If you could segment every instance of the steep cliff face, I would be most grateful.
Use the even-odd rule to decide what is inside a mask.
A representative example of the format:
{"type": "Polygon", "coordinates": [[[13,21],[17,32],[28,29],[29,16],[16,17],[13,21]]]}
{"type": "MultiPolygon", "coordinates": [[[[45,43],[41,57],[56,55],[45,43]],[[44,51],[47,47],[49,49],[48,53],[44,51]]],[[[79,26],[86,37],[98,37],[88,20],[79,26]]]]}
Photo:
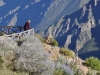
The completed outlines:
{"type": "Polygon", "coordinates": [[[36,26],[36,31],[40,31],[41,34],[43,34],[46,29],[54,23],[56,23],[62,16],[69,15],[80,9],[91,0],[55,0],[53,1],[52,2],[45,13],[43,18],[42,18],[40,23],[36,26]]]}
{"type": "Polygon", "coordinates": [[[54,24],[48,28],[47,33],[45,34],[49,34],[48,33],[53,35],[57,40],[58,41],[60,46],[62,47],[63,46],[67,48],[69,48],[73,50],[80,50],[81,54],[83,51],[84,53],[87,52],[98,50],[99,50],[99,42],[96,40],[99,40],[99,30],[100,32],[99,28],[100,22],[99,14],[100,10],[99,9],[100,5],[100,1],[95,0],[91,0],[88,4],[84,5],[83,8],[70,15],[65,16],[60,19],[59,20],[56,24],[54,24]],[[90,44],[89,47],[93,46],[91,47],[93,48],[89,49],[87,48],[86,50],[85,46],[86,48],[85,44],[86,46],[89,41],[93,41],[92,43],[94,44],[90,44]],[[93,45],[97,46],[96,47],[94,50],[93,45]],[[85,48],[85,50],[83,49],[85,48]]]}
{"type": "Polygon", "coordinates": [[[91,23],[89,22],[86,23],[82,25],[84,26],[80,27],[80,32],[77,39],[76,44],[76,49],[79,50],[83,47],[83,45],[87,42],[92,38],[91,35],[91,23]]]}

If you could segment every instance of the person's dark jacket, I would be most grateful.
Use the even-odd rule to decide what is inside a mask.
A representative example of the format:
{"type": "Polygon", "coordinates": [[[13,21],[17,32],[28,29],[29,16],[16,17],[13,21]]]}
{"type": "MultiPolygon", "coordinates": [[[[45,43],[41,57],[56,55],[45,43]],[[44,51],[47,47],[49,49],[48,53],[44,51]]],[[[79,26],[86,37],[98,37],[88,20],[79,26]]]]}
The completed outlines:
{"type": "Polygon", "coordinates": [[[30,23],[28,22],[26,22],[24,26],[24,31],[30,29],[30,23]]]}

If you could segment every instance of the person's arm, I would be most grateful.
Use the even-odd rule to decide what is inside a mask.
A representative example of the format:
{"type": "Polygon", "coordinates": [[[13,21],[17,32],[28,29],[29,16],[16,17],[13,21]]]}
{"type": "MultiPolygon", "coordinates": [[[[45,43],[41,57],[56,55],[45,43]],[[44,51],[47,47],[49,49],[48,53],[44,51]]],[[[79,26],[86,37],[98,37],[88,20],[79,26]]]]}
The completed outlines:
{"type": "Polygon", "coordinates": [[[30,24],[29,22],[29,29],[31,29],[30,24]]]}

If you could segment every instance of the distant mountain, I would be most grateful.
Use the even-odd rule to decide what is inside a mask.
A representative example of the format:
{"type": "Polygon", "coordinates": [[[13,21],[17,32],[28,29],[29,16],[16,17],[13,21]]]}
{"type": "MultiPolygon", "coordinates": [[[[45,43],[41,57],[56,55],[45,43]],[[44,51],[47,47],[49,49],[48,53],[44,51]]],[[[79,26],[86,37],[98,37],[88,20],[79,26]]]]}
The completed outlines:
{"type": "Polygon", "coordinates": [[[100,58],[99,54],[98,54],[100,51],[100,16],[99,12],[100,14],[100,8],[99,10],[100,5],[100,1],[95,0],[91,0],[91,1],[82,7],[82,8],[75,12],[69,15],[64,16],[57,21],[57,22],[53,24],[47,29],[45,34],[50,34],[56,38],[59,43],[60,46],[63,47],[69,48],[75,51],[76,50],[78,50],[80,55],[80,57],[84,58],[85,59],[87,57],[91,56],[95,56],[100,58]]]}
{"type": "Polygon", "coordinates": [[[48,0],[23,0],[25,1],[19,0],[14,1],[16,0],[0,0],[0,25],[9,25],[13,26],[16,25],[22,25],[23,26],[25,22],[29,19],[31,20],[31,26],[33,27],[39,23],[44,16],[44,14],[47,10],[47,9],[51,3],[53,1],[51,0],[46,1],[48,0]]]}
{"type": "Polygon", "coordinates": [[[24,0],[26,1],[16,0],[17,1],[13,0],[0,0],[0,25],[24,25],[24,24],[29,18],[31,21],[31,25],[33,28],[34,26],[36,31],[40,30],[44,30],[48,28],[48,26],[49,26],[54,23],[63,16],[70,14],[76,11],[81,8],[91,0],[74,0],[76,1],[70,0],[24,0]]]}
{"type": "Polygon", "coordinates": [[[73,13],[81,8],[91,0],[55,0],[51,2],[53,3],[51,4],[50,5],[44,15],[44,16],[41,21],[36,27],[37,30],[41,31],[42,34],[42,30],[44,33],[44,29],[45,30],[54,23],[55,23],[63,16],[69,15],[73,13]]]}

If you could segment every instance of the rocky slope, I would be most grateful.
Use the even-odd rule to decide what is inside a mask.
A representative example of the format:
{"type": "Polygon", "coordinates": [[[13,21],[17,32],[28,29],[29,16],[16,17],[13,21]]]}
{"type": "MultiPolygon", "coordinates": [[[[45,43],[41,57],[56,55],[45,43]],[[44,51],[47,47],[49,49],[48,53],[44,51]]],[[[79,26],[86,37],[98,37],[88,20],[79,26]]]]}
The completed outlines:
{"type": "MultiPolygon", "coordinates": [[[[61,69],[68,73],[70,75],[74,75],[76,73],[78,75],[87,75],[88,71],[92,70],[90,69],[85,65],[82,63],[86,62],[77,56],[76,55],[73,51],[65,48],[61,48],[57,46],[54,46],[50,44],[48,44],[44,42],[43,41],[41,37],[41,36],[35,34],[35,36],[26,37],[22,39],[18,40],[19,39],[14,40],[10,37],[2,36],[0,36],[0,74],[3,75],[7,74],[8,75],[12,75],[10,74],[17,75],[23,75],[27,74],[31,72],[34,73],[33,71],[34,71],[40,75],[45,75],[43,74],[50,75],[57,75],[59,74],[54,74],[55,72],[55,70],[60,70],[58,69],[62,70],[61,69]],[[61,50],[63,49],[67,50],[67,55],[65,50],[64,53],[61,53],[61,50]],[[1,68],[1,65],[1,57],[3,61],[3,64],[1,68]],[[71,51],[71,56],[70,54],[71,51]],[[42,69],[42,73],[41,71],[42,69]],[[19,43],[21,44],[18,44],[19,43]]],[[[63,75],[65,75],[64,73],[63,75]]]]}
{"type": "MultiPolygon", "coordinates": [[[[28,74],[28,73],[34,75],[34,74],[43,75],[54,75],[56,69],[61,69],[65,72],[66,72],[71,75],[73,75],[74,71],[70,69],[72,68],[64,63],[59,62],[61,61],[57,61],[60,55],[59,50],[59,48],[58,47],[54,47],[50,45],[45,44],[44,46],[43,43],[42,44],[38,37],[34,36],[26,37],[22,39],[18,40],[13,40],[12,38],[4,36],[0,36],[0,61],[2,57],[3,65],[1,65],[1,61],[0,63],[0,67],[1,66],[4,66],[0,68],[2,68],[2,70],[0,70],[1,71],[7,72],[5,73],[0,72],[2,73],[0,73],[1,75],[5,75],[8,72],[10,72],[6,75],[12,75],[10,74],[16,75],[18,71],[19,73],[19,75],[21,74],[21,72],[25,75],[25,73],[28,74]],[[19,46],[18,43],[21,43],[19,46]],[[13,73],[16,72],[15,74],[13,73]]],[[[65,58],[64,60],[66,60],[65,58]]]]}

